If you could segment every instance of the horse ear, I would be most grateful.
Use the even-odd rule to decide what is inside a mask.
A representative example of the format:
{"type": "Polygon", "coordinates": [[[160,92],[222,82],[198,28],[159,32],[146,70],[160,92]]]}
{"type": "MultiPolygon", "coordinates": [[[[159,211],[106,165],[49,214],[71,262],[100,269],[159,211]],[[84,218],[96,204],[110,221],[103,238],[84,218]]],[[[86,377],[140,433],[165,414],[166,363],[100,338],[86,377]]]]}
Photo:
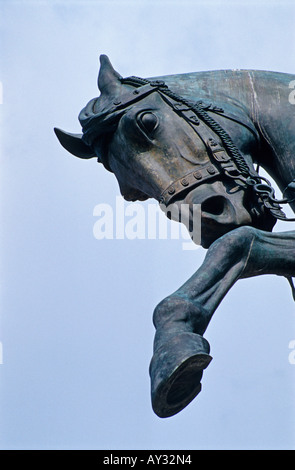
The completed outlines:
{"type": "Polygon", "coordinates": [[[102,95],[106,94],[114,96],[118,90],[120,90],[122,87],[120,80],[122,78],[120,74],[115,71],[109,59],[106,55],[100,55],[100,63],[101,65],[98,77],[98,87],[102,95]]]}
{"type": "Polygon", "coordinates": [[[72,154],[80,158],[87,159],[91,158],[96,157],[96,155],[90,146],[87,145],[82,139],[82,134],[74,134],[68,133],[58,128],[54,128],[55,133],[59,141],[64,148],[72,154]]]}

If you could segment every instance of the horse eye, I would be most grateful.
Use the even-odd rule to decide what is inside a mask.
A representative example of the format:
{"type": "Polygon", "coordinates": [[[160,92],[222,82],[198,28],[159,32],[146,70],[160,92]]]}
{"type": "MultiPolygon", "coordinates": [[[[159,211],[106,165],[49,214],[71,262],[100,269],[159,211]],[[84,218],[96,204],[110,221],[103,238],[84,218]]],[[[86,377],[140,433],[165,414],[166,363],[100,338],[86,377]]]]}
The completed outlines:
{"type": "Polygon", "coordinates": [[[156,115],[151,112],[143,112],[138,118],[140,124],[144,131],[150,133],[155,130],[156,127],[158,123],[158,119],[156,115]]]}

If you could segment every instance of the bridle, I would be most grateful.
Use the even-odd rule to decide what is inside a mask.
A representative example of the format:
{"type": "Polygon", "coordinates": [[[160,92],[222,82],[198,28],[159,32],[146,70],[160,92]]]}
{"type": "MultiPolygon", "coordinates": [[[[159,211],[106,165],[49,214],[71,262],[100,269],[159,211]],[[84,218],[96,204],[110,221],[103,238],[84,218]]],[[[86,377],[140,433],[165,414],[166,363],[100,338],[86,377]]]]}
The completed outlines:
{"type": "MultiPolygon", "coordinates": [[[[217,113],[224,113],[223,109],[215,106],[205,104],[201,101],[192,102],[178,95],[167,86],[164,81],[156,80],[149,80],[133,76],[120,79],[123,84],[131,85],[134,89],[127,90],[119,99],[114,101],[109,113],[123,109],[154,92],[158,92],[167,104],[192,127],[204,144],[210,159],[209,163],[200,165],[194,170],[177,179],[164,190],[159,197],[159,202],[167,206],[179,195],[221,175],[243,183],[247,187],[252,189],[266,209],[277,219],[287,221],[294,221],[295,218],[287,218],[285,214],[281,209],[279,204],[285,204],[293,201],[285,197],[281,200],[275,199],[274,190],[271,183],[248,165],[245,158],[221,125],[208,114],[207,110],[217,113]]],[[[287,190],[295,192],[295,182],[293,181],[284,189],[283,196],[287,190]]],[[[248,125],[238,119],[234,119],[241,124],[248,125]]]]}

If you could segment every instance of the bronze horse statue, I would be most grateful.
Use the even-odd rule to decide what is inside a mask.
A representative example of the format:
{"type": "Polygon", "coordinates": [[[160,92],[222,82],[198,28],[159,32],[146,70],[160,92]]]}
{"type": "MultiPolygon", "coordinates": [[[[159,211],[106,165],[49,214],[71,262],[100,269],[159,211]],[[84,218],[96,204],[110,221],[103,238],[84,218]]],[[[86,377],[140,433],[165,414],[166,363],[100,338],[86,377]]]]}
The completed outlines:
{"type": "Polygon", "coordinates": [[[194,220],[194,205],[201,206],[201,245],[208,250],[203,263],[193,276],[155,308],[153,319],[156,330],[153,356],[150,367],[152,406],[157,416],[166,417],[176,414],[191,402],[200,391],[203,371],[211,361],[209,344],[203,336],[214,312],[225,295],[238,279],[267,274],[281,275],[287,278],[294,292],[292,278],[295,274],[295,231],[272,233],[276,220],[288,220],[280,205],[288,203],[295,212],[295,106],[289,101],[290,85],[295,76],[290,74],[250,70],[229,70],[192,73],[144,79],[137,77],[122,78],[113,68],[107,56],[102,55],[98,81],[100,96],[91,100],[81,112],[79,118],[82,128],[82,134],[71,134],[55,128],[59,141],[71,154],[84,159],[95,157],[117,177],[122,196],[129,201],[153,198],[166,207],[188,205],[190,214],[185,223],[190,231],[194,220]],[[260,165],[272,177],[282,192],[281,200],[276,199],[271,183],[259,174],[260,165]]]}

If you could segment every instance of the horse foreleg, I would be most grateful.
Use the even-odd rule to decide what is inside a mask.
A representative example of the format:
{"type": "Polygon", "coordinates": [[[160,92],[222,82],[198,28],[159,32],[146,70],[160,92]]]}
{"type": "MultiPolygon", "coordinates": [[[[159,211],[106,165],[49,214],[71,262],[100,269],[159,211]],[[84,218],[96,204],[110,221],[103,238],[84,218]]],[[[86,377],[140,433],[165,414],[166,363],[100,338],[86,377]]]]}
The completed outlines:
{"type": "Polygon", "coordinates": [[[153,318],[156,329],[154,345],[154,353],[150,367],[150,371],[152,386],[152,400],[154,411],[161,417],[171,416],[185,407],[201,390],[201,383],[202,371],[207,367],[211,360],[209,345],[203,335],[216,309],[228,291],[238,279],[265,274],[274,274],[290,277],[295,275],[295,232],[277,233],[270,233],[258,230],[251,227],[240,227],[217,240],[209,249],[202,265],[197,271],[187,282],[171,295],[166,298],[156,307],[153,318]]]}

